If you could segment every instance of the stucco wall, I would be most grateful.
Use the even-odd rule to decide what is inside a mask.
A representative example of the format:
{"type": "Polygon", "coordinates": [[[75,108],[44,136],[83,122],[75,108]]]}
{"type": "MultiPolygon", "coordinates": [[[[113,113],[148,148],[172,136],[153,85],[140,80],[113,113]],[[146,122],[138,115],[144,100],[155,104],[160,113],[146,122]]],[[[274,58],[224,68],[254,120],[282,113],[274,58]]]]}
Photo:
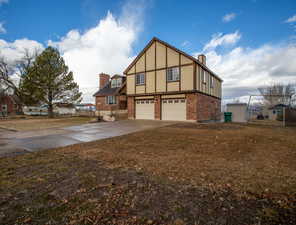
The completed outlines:
{"type": "Polygon", "coordinates": [[[142,94],[148,94],[168,92],[185,91],[191,91],[195,88],[197,90],[213,96],[221,98],[221,82],[213,76],[214,81],[212,89],[210,86],[210,78],[211,74],[204,69],[190,58],[185,56],[171,48],[157,41],[155,41],[143,54],[127,73],[127,95],[142,94]],[[171,67],[173,66],[180,66],[180,81],[172,83],[166,81],[166,75],[167,67],[171,67]],[[146,87],[135,87],[135,73],[145,73],[146,87]],[[201,78],[204,71],[205,75],[204,83],[201,78]]]}

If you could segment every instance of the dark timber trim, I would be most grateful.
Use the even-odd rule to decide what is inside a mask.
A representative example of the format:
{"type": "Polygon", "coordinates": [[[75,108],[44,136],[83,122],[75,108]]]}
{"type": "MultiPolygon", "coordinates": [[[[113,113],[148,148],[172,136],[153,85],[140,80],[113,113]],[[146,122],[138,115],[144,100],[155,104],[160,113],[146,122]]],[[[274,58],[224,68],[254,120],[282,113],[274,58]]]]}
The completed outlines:
{"type": "Polygon", "coordinates": [[[146,93],[147,79],[146,66],[146,52],[145,50],[144,57],[144,63],[145,77],[145,93],[146,93]]]}
{"type": "Polygon", "coordinates": [[[190,59],[199,65],[205,70],[212,74],[215,77],[221,82],[223,82],[224,81],[213,72],[205,65],[203,64],[197,59],[190,55],[184,52],[169,44],[155,37],[150,40],[150,41],[145,47],[137,56],[129,66],[125,69],[124,73],[127,73],[130,69],[138,60],[145,52],[153,43],[155,41],[160,43],[178,52],[184,56],[190,59]]]}
{"type": "Polygon", "coordinates": [[[208,96],[212,97],[216,99],[221,100],[221,98],[219,97],[214,96],[200,91],[194,90],[189,90],[187,91],[176,91],[162,92],[152,93],[142,94],[138,94],[132,95],[134,94],[127,95],[128,97],[132,96],[136,97],[141,96],[148,96],[165,95],[182,94],[194,93],[198,93],[208,96]]]}
{"type": "Polygon", "coordinates": [[[179,91],[181,91],[181,79],[182,81],[181,76],[181,53],[179,53],[179,91]]]}
{"type": "Polygon", "coordinates": [[[166,56],[166,63],[165,61],[166,65],[165,64],[166,71],[165,75],[166,83],[166,93],[168,89],[167,80],[167,76],[168,62],[167,46],[165,46],[166,56]]]}
{"type": "Polygon", "coordinates": [[[134,89],[135,89],[134,93],[137,94],[136,91],[136,85],[137,87],[136,82],[136,65],[135,63],[135,67],[134,80],[134,87],[135,85],[134,89]]]}
{"type": "MultiPolygon", "coordinates": [[[[145,72],[150,72],[155,71],[164,70],[168,68],[172,68],[178,66],[176,65],[174,66],[165,67],[159,68],[157,70],[157,68],[154,70],[148,70],[145,72]]],[[[193,63],[188,63],[186,64],[180,65],[180,67],[188,66],[193,65],[195,64],[193,63]]],[[[133,75],[137,73],[129,73],[131,74],[127,74],[127,76],[133,75]]],[[[145,71],[140,71],[142,72],[136,72],[138,73],[142,73],[145,71]]]]}
{"type": "Polygon", "coordinates": [[[196,75],[197,77],[196,72],[196,66],[198,65],[194,64],[193,69],[193,89],[196,90],[196,75]]]}
{"type": "Polygon", "coordinates": [[[155,40],[155,58],[154,56],[155,60],[154,70],[155,74],[155,94],[157,90],[157,72],[156,71],[157,67],[156,63],[157,65],[157,48],[156,47],[157,43],[155,40]]]}

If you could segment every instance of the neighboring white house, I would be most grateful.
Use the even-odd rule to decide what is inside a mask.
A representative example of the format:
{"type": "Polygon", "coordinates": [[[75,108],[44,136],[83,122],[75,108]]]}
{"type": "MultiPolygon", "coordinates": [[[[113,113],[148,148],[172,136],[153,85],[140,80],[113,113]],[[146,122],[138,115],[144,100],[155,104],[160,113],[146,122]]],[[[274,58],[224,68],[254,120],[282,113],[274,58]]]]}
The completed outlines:
{"type": "Polygon", "coordinates": [[[246,103],[229,103],[231,104],[227,104],[227,112],[232,112],[232,122],[247,122],[248,118],[247,105],[246,103]]]}
{"type": "MultiPolygon", "coordinates": [[[[62,115],[72,115],[76,113],[76,110],[74,105],[73,104],[65,103],[54,103],[53,107],[53,111],[55,114],[62,115]]],[[[25,115],[38,116],[47,116],[48,114],[48,106],[46,105],[43,105],[39,106],[25,106],[23,107],[23,111],[25,115]]]]}
{"type": "Polygon", "coordinates": [[[43,105],[39,106],[24,106],[23,108],[23,112],[25,115],[36,116],[44,116],[48,115],[48,110],[47,105],[43,105]]]}
{"type": "Polygon", "coordinates": [[[76,113],[76,110],[74,105],[73,104],[65,103],[55,103],[53,107],[53,111],[55,114],[62,115],[72,115],[76,113]]]}

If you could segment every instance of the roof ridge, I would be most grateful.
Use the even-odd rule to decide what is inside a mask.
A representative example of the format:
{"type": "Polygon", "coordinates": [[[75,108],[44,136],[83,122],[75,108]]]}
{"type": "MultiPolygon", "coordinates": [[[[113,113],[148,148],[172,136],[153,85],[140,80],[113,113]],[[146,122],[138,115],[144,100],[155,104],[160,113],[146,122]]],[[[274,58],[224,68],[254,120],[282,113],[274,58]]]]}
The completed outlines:
{"type": "Polygon", "coordinates": [[[126,74],[127,72],[137,61],[144,53],[153,43],[155,41],[157,41],[166,46],[172,49],[189,58],[195,62],[209,72],[214,76],[221,81],[223,81],[221,78],[212,71],[205,65],[201,63],[198,59],[179,49],[168,43],[154,36],[148,43],[141,51],[137,56],[124,71],[123,73],[126,74]]]}

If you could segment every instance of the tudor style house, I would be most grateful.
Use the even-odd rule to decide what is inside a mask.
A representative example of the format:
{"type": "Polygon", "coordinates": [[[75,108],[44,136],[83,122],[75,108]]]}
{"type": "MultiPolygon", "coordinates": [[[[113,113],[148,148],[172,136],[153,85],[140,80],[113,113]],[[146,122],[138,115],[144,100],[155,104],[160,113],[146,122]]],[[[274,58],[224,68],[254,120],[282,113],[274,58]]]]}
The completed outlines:
{"type": "Polygon", "coordinates": [[[110,75],[102,73],[98,76],[100,76],[100,83],[99,90],[93,95],[95,98],[96,109],[100,116],[106,115],[110,115],[113,113],[124,113],[124,110],[125,112],[127,107],[126,90],[126,77],[124,76],[118,75],[114,75],[110,80],[110,75]]]}
{"type": "Polygon", "coordinates": [[[221,113],[221,89],[222,79],[220,78],[206,66],[206,57],[200,54],[197,59],[183,52],[163,41],[157,38],[153,38],[128,67],[124,72],[127,80],[128,119],[143,119],[191,121],[195,121],[218,120],[221,113]]]}

